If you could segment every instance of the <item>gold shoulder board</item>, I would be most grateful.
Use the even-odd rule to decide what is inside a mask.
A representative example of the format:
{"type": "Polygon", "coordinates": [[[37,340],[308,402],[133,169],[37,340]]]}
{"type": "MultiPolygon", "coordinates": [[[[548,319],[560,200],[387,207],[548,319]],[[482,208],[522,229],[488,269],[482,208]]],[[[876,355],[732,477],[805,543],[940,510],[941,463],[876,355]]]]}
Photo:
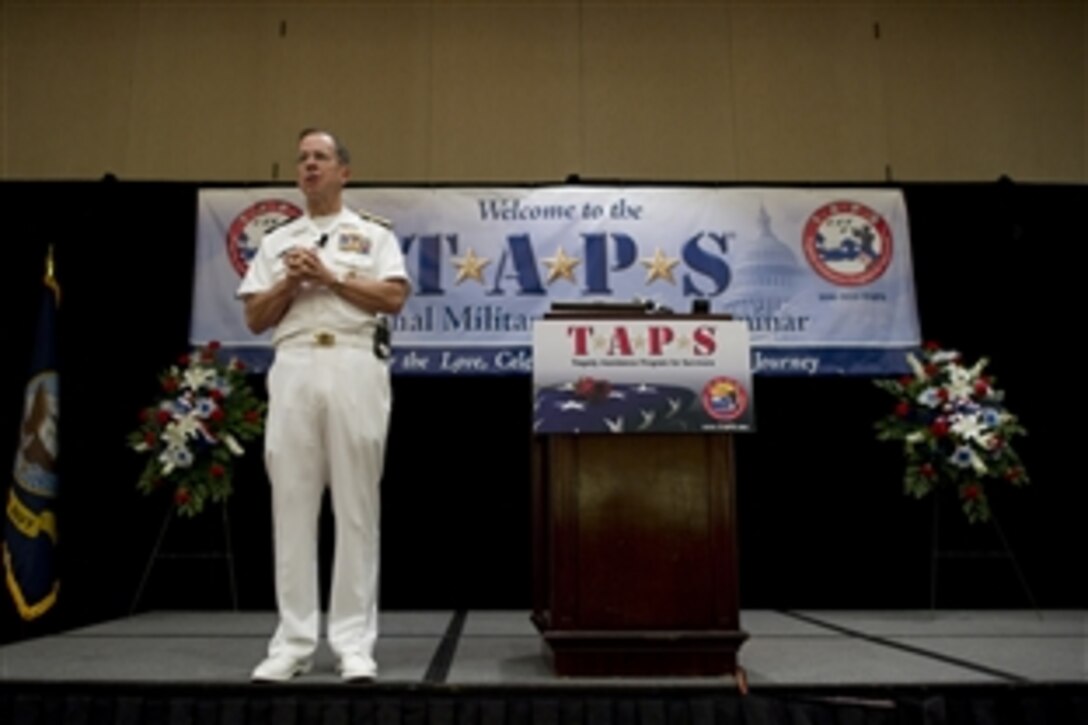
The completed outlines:
{"type": "Polygon", "coordinates": [[[365,220],[378,224],[387,228],[392,228],[393,225],[391,221],[361,209],[355,209],[356,213],[365,220]]]}

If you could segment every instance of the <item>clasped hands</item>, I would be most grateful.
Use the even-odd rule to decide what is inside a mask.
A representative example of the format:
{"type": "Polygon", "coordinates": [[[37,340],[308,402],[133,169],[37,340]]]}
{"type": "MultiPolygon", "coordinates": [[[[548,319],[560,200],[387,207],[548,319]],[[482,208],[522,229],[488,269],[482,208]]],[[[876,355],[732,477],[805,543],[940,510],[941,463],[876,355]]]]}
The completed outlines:
{"type": "Polygon", "coordinates": [[[330,286],[336,282],[336,277],[330,269],[324,264],[315,250],[311,248],[296,247],[289,250],[283,255],[288,279],[295,283],[310,282],[330,286]]]}

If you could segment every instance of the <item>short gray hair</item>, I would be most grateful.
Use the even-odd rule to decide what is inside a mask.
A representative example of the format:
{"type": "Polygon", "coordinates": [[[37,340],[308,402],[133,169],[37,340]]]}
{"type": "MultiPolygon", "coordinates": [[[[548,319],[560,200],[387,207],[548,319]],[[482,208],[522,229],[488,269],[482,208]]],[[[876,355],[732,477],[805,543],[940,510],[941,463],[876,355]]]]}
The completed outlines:
{"type": "Polygon", "coordinates": [[[320,127],[306,127],[299,133],[298,140],[300,141],[304,138],[311,135],[319,134],[328,136],[333,142],[335,153],[340,164],[345,165],[350,165],[350,153],[348,149],[335,134],[320,127]]]}

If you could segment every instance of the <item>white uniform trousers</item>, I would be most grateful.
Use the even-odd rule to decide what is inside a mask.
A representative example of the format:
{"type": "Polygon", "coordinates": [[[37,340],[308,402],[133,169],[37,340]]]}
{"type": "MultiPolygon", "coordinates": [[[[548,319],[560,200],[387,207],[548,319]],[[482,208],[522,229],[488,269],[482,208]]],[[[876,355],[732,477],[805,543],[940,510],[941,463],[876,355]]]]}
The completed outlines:
{"type": "Polygon", "coordinates": [[[372,658],[378,629],[379,493],[391,401],[389,374],[386,364],[376,358],[369,338],[355,338],[352,343],[321,347],[305,344],[281,344],[268,374],[269,407],[265,440],[265,461],[272,488],[276,596],[280,621],[269,646],[269,655],[283,654],[299,659],[311,656],[318,644],[320,625],[318,550],[320,513],[324,488],[328,481],[335,523],[335,545],[327,628],[330,647],[339,658],[350,653],[372,658]]]}

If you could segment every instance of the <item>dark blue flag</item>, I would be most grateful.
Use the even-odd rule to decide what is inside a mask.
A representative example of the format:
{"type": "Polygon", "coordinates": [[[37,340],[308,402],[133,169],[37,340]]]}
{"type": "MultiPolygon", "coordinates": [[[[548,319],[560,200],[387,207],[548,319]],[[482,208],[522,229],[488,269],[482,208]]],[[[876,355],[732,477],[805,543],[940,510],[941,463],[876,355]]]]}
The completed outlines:
{"type": "Polygon", "coordinates": [[[13,480],[5,507],[6,515],[3,552],[6,583],[18,611],[25,620],[36,619],[50,610],[56,602],[59,584],[55,554],[57,543],[56,507],[59,481],[57,473],[59,393],[56,336],[56,320],[61,292],[53,273],[53,256],[50,248],[43,280],[41,308],[31,366],[25,392],[23,412],[13,471],[13,480]]]}
{"type": "Polygon", "coordinates": [[[699,422],[707,417],[701,408],[695,407],[695,393],[685,387],[640,383],[615,383],[603,378],[582,377],[574,381],[539,388],[535,393],[534,410],[534,431],[540,432],[607,433],[660,432],[697,432],[699,422]]]}

